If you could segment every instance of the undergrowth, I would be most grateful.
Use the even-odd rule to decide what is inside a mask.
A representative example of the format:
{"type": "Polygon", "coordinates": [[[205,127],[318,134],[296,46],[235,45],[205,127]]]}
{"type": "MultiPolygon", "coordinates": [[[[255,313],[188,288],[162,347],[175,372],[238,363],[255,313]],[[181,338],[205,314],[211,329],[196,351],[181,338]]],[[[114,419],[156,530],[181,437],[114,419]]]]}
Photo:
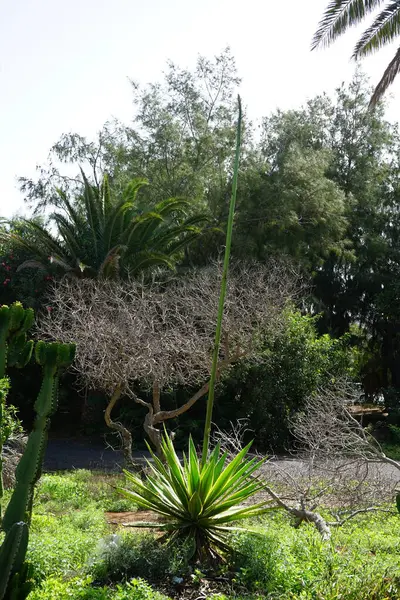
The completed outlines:
{"type": "Polygon", "coordinates": [[[161,545],[157,538],[147,533],[134,533],[108,525],[104,516],[104,511],[135,510],[134,506],[119,498],[113,487],[118,483],[118,478],[84,471],[78,471],[61,475],[43,475],[35,499],[28,558],[34,566],[35,589],[28,600],[65,600],[69,599],[98,600],[166,600],[170,598],[200,597],[208,590],[205,597],[215,600],[252,600],[263,598],[274,600],[391,600],[400,598],[400,517],[382,513],[372,513],[358,517],[341,528],[334,528],[330,542],[323,542],[312,525],[303,525],[298,529],[292,528],[285,514],[275,513],[259,522],[255,532],[235,534],[232,541],[236,550],[229,567],[222,567],[216,588],[204,569],[193,569],[188,562],[184,546],[175,552],[161,545]]]}

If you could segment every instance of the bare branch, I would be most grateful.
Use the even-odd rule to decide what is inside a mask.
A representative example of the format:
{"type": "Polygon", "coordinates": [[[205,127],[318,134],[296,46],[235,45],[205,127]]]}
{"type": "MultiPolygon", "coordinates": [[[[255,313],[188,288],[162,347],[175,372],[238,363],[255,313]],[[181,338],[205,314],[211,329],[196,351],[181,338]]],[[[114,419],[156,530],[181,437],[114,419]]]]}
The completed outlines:
{"type": "MultiPolygon", "coordinates": [[[[196,401],[207,393],[217,313],[221,265],[215,264],[207,268],[190,272],[181,277],[172,277],[161,273],[146,284],[133,280],[127,282],[64,278],[54,286],[51,301],[53,311],[42,317],[38,325],[38,334],[46,339],[77,342],[77,353],[74,365],[81,386],[100,390],[112,396],[118,388],[121,395],[128,396],[148,409],[145,427],[150,436],[155,436],[154,429],[163,421],[177,417],[187,411],[196,401]],[[199,386],[199,390],[182,406],[172,411],[162,411],[161,406],[161,393],[163,388],[174,385],[199,386]],[[136,395],[137,383],[153,393],[152,404],[145,402],[136,395]]],[[[263,337],[279,329],[283,322],[283,310],[299,293],[299,278],[285,264],[272,262],[267,265],[244,263],[233,265],[229,282],[223,324],[223,342],[221,349],[219,373],[239,360],[256,354],[263,337]]]]}

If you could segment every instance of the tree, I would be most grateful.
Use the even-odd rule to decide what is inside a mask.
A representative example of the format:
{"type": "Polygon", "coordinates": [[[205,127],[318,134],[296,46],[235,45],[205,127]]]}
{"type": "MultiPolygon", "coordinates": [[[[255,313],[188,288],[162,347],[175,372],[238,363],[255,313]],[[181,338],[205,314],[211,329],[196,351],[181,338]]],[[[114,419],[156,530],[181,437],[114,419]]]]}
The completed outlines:
{"type": "MultiPolygon", "coordinates": [[[[394,407],[398,403],[399,373],[400,358],[397,273],[399,269],[399,137],[398,128],[384,120],[384,106],[380,103],[373,112],[367,110],[370,93],[368,82],[362,72],[358,71],[349,86],[342,85],[337,91],[335,100],[323,95],[310,100],[302,109],[276,113],[264,121],[261,151],[267,166],[266,173],[257,175],[259,181],[270,181],[271,174],[277,180],[284,177],[284,167],[293,148],[298,148],[301,156],[323,155],[326,161],[323,175],[341,195],[341,212],[321,210],[319,217],[322,226],[304,224],[304,232],[310,232],[308,245],[298,245],[303,251],[296,256],[313,286],[308,307],[312,313],[321,313],[322,317],[318,323],[319,330],[340,338],[355,322],[361,325],[373,357],[364,364],[364,375],[370,399],[383,392],[394,407]],[[344,228],[335,231],[336,221],[344,228]]],[[[285,208],[281,201],[291,189],[284,180],[274,205],[273,196],[265,194],[265,205],[256,189],[261,185],[249,177],[238,217],[238,227],[242,226],[242,238],[239,250],[247,243],[247,251],[258,257],[289,247],[291,230],[287,227],[283,231],[288,235],[269,248],[265,240],[274,241],[274,235],[266,236],[264,231],[279,231],[280,222],[285,223],[285,208]],[[245,240],[247,222],[256,224],[245,240]],[[271,226],[269,219],[270,211],[276,217],[271,226]]],[[[308,186],[313,181],[306,172],[308,186]]],[[[302,190],[304,194],[308,189],[303,185],[302,190]]]]}
{"type": "Polygon", "coordinates": [[[187,201],[171,198],[158,203],[152,210],[140,211],[137,205],[137,193],[147,182],[141,179],[131,180],[120,194],[116,195],[110,187],[107,174],[99,186],[92,186],[83,173],[83,193],[71,199],[65,192],[58,190],[59,200],[57,210],[51,214],[48,225],[42,225],[35,219],[22,220],[23,231],[20,235],[15,229],[2,233],[3,240],[8,241],[31,253],[31,258],[18,267],[38,267],[45,271],[48,259],[70,275],[81,277],[109,277],[135,275],[152,266],[161,266],[173,267],[181,252],[201,231],[198,225],[206,220],[201,214],[186,218],[187,201]]]}
{"type": "MultiPolygon", "coordinates": [[[[331,0],[326,9],[312,42],[312,49],[322,46],[328,46],[351,27],[358,24],[383,3],[383,0],[331,0]]],[[[358,59],[369,55],[395,40],[400,32],[400,3],[396,0],[387,0],[384,5],[371,24],[364,32],[356,44],[352,57],[358,59]]],[[[391,83],[393,82],[400,70],[400,47],[394,57],[386,68],[382,77],[375,89],[370,101],[370,106],[374,107],[382,97],[391,83]]]]}
{"type": "MultiPolygon", "coordinates": [[[[104,391],[109,397],[105,418],[107,425],[123,435],[125,454],[131,460],[131,435],[123,425],[112,420],[111,413],[121,396],[126,395],[147,409],[143,428],[159,452],[161,437],[160,427],[166,420],[176,418],[184,413],[208,392],[211,361],[218,303],[220,272],[215,266],[187,274],[184,278],[160,279],[144,286],[137,281],[121,282],[74,281],[65,279],[55,285],[52,299],[53,313],[44,316],[39,325],[40,335],[52,339],[59,334],[63,340],[76,339],[78,351],[75,366],[81,385],[104,391]],[[178,384],[189,386],[199,386],[195,394],[181,406],[169,411],[161,409],[161,391],[178,384]],[[138,383],[152,391],[152,400],[148,403],[138,395],[138,383]]],[[[233,363],[256,352],[261,331],[279,328],[283,308],[297,291],[296,277],[277,263],[264,267],[254,264],[244,264],[235,268],[230,278],[223,325],[223,342],[219,357],[218,376],[233,363]]]]}
{"type": "Polygon", "coordinates": [[[270,165],[247,175],[247,188],[242,194],[237,217],[235,245],[235,254],[241,256],[252,256],[258,260],[264,260],[273,255],[287,255],[300,264],[308,272],[312,272],[323,263],[332,251],[340,252],[345,234],[346,228],[344,193],[335,182],[326,177],[331,158],[329,151],[323,149],[317,150],[301,147],[293,141],[279,153],[274,166],[270,165]]]}
{"type": "Polygon", "coordinates": [[[54,190],[58,188],[73,195],[80,188],[79,165],[85,170],[91,183],[97,185],[106,171],[114,189],[119,193],[131,179],[138,177],[148,179],[151,185],[142,192],[139,207],[146,209],[169,197],[183,197],[191,202],[193,212],[209,209],[212,213],[232,174],[232,159],[235,142],[236,89],[240,81],[237,74],[235,62],[228,48],[213,59],[199,57],[193,70],[183,69],[170,62],[167,67],[163,81],[142,87],[132,81],[134,112],[132,125],[115,121],[106,123],[95,141],[90,141],[76,133],[63,135],[50,151],[48,163],[38,168],[37,180],[20,178],[21,189],[29,203],[39,211],[47,205],[60,202],[54,190]]]}

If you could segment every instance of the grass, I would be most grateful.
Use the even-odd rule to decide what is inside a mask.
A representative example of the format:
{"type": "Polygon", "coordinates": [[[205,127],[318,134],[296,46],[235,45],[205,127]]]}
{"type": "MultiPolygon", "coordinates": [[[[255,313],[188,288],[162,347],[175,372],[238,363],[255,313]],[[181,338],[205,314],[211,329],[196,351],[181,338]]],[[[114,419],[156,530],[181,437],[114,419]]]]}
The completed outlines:
{"type": "Polygon", "coordinates": [[[44,475],[39,484],[35,500],[28,559],[35,567],[34,574],[36,585],[28,600],[68,600],[73,599],[98,600],[167,600],[171,598],[195,598],[204,595],[211,600],[254,600],[264,598],[275,600],[385,600],[400,598],[400,516],[375,513],[362,516],[333,531],[331,542],[323,542],[313,526],[305,525],[298,529],[292,528],[285,514],[277,512],[258,521],[255,533],[235,534],[232,540],[236,551],[231,568],[224,568],[218,581],[209,579],[199,571],[193,571],[188,564],[184,547],[175,552],[160,545],[157,539],[149,534],[117,530],[106,523],[103,511],[135,510],[133,506],[120,498],[113,487],[122,481],[118,477],[81,471],[59,475],[44,475]]]}

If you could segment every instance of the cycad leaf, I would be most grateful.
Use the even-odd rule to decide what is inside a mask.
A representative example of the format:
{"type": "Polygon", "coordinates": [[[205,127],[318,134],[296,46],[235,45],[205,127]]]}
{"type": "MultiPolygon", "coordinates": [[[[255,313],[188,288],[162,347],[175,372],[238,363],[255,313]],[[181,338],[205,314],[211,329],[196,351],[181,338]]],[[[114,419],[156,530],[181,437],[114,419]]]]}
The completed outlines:
{"type": "Polygon", "coordinates": [[[145,186],[149,184],[148,180],[144,178],[133,178],[125,187],[123,193],[123,200],[129,203],[134,204],[136,199],[137,194],[141,187],[145,186]]]}
{"type": "Polygon", "coordinates": [[[168,216],[173,213],[181,214],[185,214],[186,209],[190,208],[190,203],[186,200],[179,198],[169,198],[162,201],[157,204],[154,209],[159,214],[164,217],[168,216]]]}
{"type": "Polygon", "coordinates": [[[98,193],[96,193],[93,187],[89,182],[83,170],[81,168],[81,172],[84,184],[84,191],[83,196],[85,207],[86,215],[90,228],[90,234],[93,245],[93,249],[97,258],[98,256],[99,246],[102,236],[101,222],[105,220],[101,214],[101,204],[99,200],[98,193]]]}

